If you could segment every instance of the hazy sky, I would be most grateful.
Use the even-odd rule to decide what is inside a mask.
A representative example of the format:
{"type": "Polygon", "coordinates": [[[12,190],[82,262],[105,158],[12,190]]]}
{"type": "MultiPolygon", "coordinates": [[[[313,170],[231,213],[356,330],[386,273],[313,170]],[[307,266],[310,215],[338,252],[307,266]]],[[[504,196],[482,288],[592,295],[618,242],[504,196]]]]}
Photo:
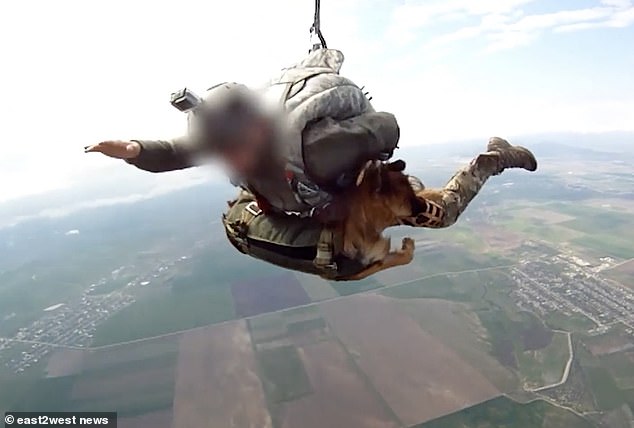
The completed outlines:
{"type": "MultiPolygon", "coordinates": [[[[200,91],[225,79],[257,85],[278,69],[302,58],[309,46],[308,31],[312,18],[313,0],[149,1],[22,0],[0,2],[1,95],[0,124],[3,139],[0,160],[0,200],[66,186],[131,167],[112,160],[82,154],[82,146],[102,140],[175,136],[185,131],[185,117],[168,104],[169,93],[184,86],[200,91]]],[[[634,6],[630,0],[322,0],[322,25],[329,47],[341,49],[347,57],[342,72],[371,91],[376,108],[396,113],[402,128],[402,145],[434,143],[460,138],[502,136],[551,131],[583,131],[634,130],[634,6]]]]}

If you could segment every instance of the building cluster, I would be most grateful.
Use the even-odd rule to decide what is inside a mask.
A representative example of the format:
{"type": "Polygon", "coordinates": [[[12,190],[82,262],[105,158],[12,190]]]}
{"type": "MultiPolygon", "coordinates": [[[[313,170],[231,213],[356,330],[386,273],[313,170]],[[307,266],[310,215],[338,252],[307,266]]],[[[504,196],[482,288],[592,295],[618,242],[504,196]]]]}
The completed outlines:
{"type": "Polygon", "coordinates": [[[13,337],[0,338],[0,365],[15,373],[22,373],[40,362],[55,349],[62,347],[74,349],[82,349],[90,346],[95,331],[101,323],[121,310],[135,302],[135,289],[155,283],[163,283],[168,277],[169,271],[177,264],[187,260],[187,255],[173,260],[159,262],[147,273],[114,290],[104,293],[103,290],[111,286],[110,281],[118,281],[126,268],[123,267],[113,270],[108,278],[103,278],[88,286],[79,297],[69,302],[56,304],[45,309],[41,317],[28,326],[19,328],[13,337]]]}
{"type": "Polygon", "coordinates": [[[589,332],[598,334],[606,331],[613,325],[622,324],[630,334],[634,334],[634,292],[622,285],[601,276],[600,269],[614,261],[602,259],[600,266],[594,266],[575,255],[562,253],[552,256],[541,256],[525,259],[510,272],[517,286],[513,292],[519,306],[545,316],[550,312],[561,312],[568,315],[574,314],[585,317],[595,325],[589,332]]]}

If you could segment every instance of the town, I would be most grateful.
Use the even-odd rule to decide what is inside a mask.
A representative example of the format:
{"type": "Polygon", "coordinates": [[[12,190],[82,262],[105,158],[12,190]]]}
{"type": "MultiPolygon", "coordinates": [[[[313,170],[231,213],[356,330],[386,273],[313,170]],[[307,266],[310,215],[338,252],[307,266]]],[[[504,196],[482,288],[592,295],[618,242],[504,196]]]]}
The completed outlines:
{"type": "Polygon", "coordinates": [[[542,315],[552,312],[558,311],[568,315],[579,314],[591,321],[595,327],[589,330],[590,335],[603,333],[616,324],[624,325],[628,334],[634,334],[634,292],[621,284],[601,276],[601,270],[615,263],[611,258],[602,258],[600,266],[593,266],[576,255],[566,252],[561,252],[554,256],[538,255],[534,257],[524,258],[518,266],[512,269],[511,274],[517,287],[513,292],[519,307],[542,315]]]}
{"type": "Polygon", "coordinates": [[[158,262],[148,273],[126,283],[123,287],[100,295],[100,289],[107,288],[126,267],[120,267],[112,271],[110,277],[101,279],[87,287],[78,298],[68,302],[55,304],[43,310],[43,316],[28,326],[20,328],[14,336],[9,338],[0,338],[0,365],[15,373],[22,373],[39,363],[56,348],[85,349],[90,346],[94,332],[102,322],[136,301],[134,294],[135,290],[153,284],[164,283],[168,277],[168,272],[172,271],[177,264],[186,260],[191,256],[182,256],[174,260],[158,262]]]}

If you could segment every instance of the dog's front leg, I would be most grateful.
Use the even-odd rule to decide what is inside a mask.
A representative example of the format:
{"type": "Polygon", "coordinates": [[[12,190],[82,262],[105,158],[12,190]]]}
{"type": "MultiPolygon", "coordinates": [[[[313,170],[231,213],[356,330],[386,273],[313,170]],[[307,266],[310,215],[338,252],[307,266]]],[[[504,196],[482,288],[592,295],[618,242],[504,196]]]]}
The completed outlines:
{"type": "Polygon", "coordinates": [[[413,260],[415,244],[412,238],[404,238],[402,242],[402,246],[400,250],[393,251],[387,254],[384,259],[373,263],[357,274],[340,279],[342,280],[360,280],[386,269],[394,267],[408,264],[413,260]]]}

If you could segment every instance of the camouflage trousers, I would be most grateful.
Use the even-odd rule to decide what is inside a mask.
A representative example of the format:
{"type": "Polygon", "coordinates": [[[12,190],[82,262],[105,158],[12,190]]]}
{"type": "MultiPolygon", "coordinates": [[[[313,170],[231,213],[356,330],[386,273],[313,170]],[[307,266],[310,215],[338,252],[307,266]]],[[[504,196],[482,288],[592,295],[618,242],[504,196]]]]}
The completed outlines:
{"type": "Polygon", "coordinates": [[[427,203],[427,211],[413,221],[406,223],[416,227],[444,228],[453,225],[478,193],[490,176],[500,174],[497,162],[483,154],[474,159],[466,166],[457,171],[442,189],[426,189],[418,179],[410,176],[410,182],[418,197],[427,203]]]}

